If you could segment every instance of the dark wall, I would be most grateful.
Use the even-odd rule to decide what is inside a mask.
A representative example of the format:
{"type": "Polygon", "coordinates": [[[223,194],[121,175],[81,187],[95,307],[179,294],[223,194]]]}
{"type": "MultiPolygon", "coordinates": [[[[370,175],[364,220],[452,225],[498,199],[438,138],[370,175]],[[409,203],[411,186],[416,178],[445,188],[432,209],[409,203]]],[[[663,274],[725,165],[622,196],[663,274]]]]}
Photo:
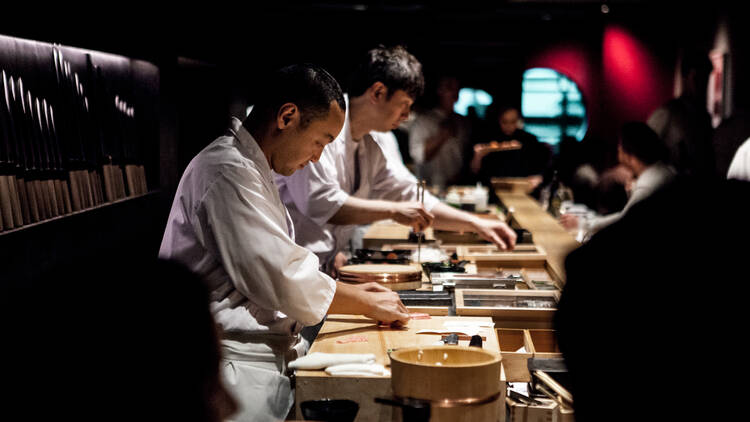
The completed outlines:
{"type": "MultiPolygon", "coordinates": [[[[2,261],[0,272],[1,289],[28,286],[44,273],[62,265],[79,266],[83,272],[86,267],[94,264],[91,257],[107,255],[137,262],[157,255],[166,219],[164,198],[160,192],[153,192],[147,195],[36,224],[22,229],[0,234],[0,254],[2,261]]],[[[101,283],[107,283],[109,274],[102,273],[101,283]]],[[[75,282],[75,280],[60,280],[60,282],[75,282]]],[[[121,269],[111,268],[113,274],[121,269]]]]}
{"type": "Polygon", "coordinates": [[[95,51],[66,46],[57,47],[82,86],[89,112],[83,115],[70,109],[80,104],[72,104],[57,79],[53,49],[50,43],[0,35],[0,68],[16,82],[21,77],[25,87],[35,98],[44,99],[54,107],[61,154],[57,169],[44,157],[53,155],[53,137],[33,139],[19,136],[13,139],[25,150],[38,156],[33,170],[21,165],[1,170],[26,181],[61,179],[72,185],[69,172],[84,169],[103,177],[102,165],[112,162],[124,172],[125,164],[143,164],[151,194],[136,197],[128,190],[130,198],[90,204],[77,211],[48,215],[39,222],[27,221],[22,225],[0,232],[0,254],[3,258],[0,283],[30,283],[37,275],[62,263],[86,266],[87,258],[101,251],[135,256],[156,254],[166,218],[167,202],[159,189],[160,172],[160,139],[159,68],[151,62],[95,51]],[[124,125],[115,115],[115,98],[134,108],[135,126],[124,125]]]}
{"type": "MultiPolygon", "coordinates": [[[[176,82],[178,87],[176,92],[177,112],[177,137],[178,141],[177,170],[180,175],[193,157],[212,141],[227,130],[230,119],[229,107],[231,87],[223,71],[217,66],[212,64],[180,58],[177,62],[176,82]]],[[[244,116],[235,116],[243,119],[244,116]]]]}

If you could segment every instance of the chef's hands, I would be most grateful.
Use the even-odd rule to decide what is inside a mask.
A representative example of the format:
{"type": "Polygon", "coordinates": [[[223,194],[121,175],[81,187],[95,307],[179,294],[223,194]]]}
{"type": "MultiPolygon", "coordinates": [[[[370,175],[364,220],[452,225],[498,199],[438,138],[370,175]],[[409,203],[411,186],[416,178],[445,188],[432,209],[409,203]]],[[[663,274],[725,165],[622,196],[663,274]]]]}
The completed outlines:
{"type": "Polygon", "coordinates": [[[376,283],[349,283],[337,281],[335,294],[326,313],[333,314],[363,315],[367,317],[386,324],[400,324],[405,325],[409,320],[409,311],[402,303],[398,294],[376,283]]]}
{"type": "Polygon", "coordinates": [[[434,219],[434,215],[427,211],[422,203],[415,201],[410,202],[393,202],[392,219],[401,224],[408,226],[413,227],[415,232],[421,232],[431,225],[434,219]]]}
{"type": "Polygon", "coordinates": [[[343,266],[347,265],[348,258],[343,252],[338,252],[333,261],[333,268],[329,269],[330,276],[335,279],[338,278],[338,270],[343,266]]]}
{"type": "Polygon", "coordinates": [[[373,311],[364,315],[377,321],[381,324],[406,325],[409,319],[409,311],[402,303],[398,294],[390,289],[375,282],[368,282],[354,285],[359,289],[369,293],[372,299],[373,311]]]}
{"type": "Polygon", "coordinates": [[[392,290],[376,282],[369,282],[365,283],[360,283],[355,285],[362,290],[369,292],[392,292],[392,290]]]}
{"type": "Polygon", "coordinates": [[[409,311],[401,301],[397,293],[375,283],[367,283],[359,287],[367,291],[370,306],[370,310],[364,314],[367,317],[385,324],[397,324],[406,325],[409,320],[409,311]]]}
{"type": "Polygon", "coordinates": [[[481,218],[477,218],[473,221],[472,225],[476,233],[486,240],[491,242],[501,250],[510,250],[514,249],[516,241],[516,233],[505,223],[498,220],[485,219],[481,218]]]}

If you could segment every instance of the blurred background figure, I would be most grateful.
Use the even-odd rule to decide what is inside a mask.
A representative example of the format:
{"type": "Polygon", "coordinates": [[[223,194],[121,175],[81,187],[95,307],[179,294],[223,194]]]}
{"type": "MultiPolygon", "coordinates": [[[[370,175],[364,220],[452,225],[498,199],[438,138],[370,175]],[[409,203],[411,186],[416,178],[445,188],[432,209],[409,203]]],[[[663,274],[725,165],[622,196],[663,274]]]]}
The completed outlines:
{"type": "Polygon", "coordinates": [[[539,185],[548,166],[552,155],[549,146],[538,141],[537,137],[523,129],[522,117],[518,109],[514,107],[501,107],[497,115],[499,130],[491,135],[490,142],[480,141],[474,145],[474,154],[471,161],[470,168],[479,181],[486,185],[491,187],[491,177],[529,177],[533,188],[539,185]]]}
{"type": "Polygon", "coordinates": [[[651,114],[647,123],[665,143],[669,151],[669,160],[678,173],[693,175],[700,177],[714,177],[714,149],[712,143],[713,130],[710,116],[707,110],[707,89],[709,76],[713,68],[707,53],[699,50],[686,50],[682,56],[680,68],[681,73],[680,77],[682,93],[679,97],[671,100],[651,114]]]}
{"type": "Polygon", "coordinates": [[[7,404],[34,420],[123,421],[146,420],[185,420],[215,422],[224,420],[236,410],[236,404],[219,379],[220,363],[217,329],[209,309],[208,292],[201,280],[178,264],[155,259],[135,259],[126,251],[108,251],[98,256],[92,256],[87,265],[65,265],[48,272],[31,286],[3,291],[2,298],[3,323],[12,325],[4,330],[6,350],[4,381],[14,387],[7,404]]]}
{"type": "Polygon", "coordinates": [[[469,120],[454,112],[454,105],[458,99],[460,84],[456,78],[444,76],[439,79],[436,89],[436,105],[424,112],[418,114],[409,127],[409,150],[411,158],[415,164],[416,177],[426,180],[428,184],[435,186],[440,190],[450,184],[456,183],[463,166],[465,145],[467,144],[470,132],[469,120]]]}
{"type": "Polygon", "coordinates": [[[595,205],[593,209],[599,214],[609,214],[621,210],[627,202],[629,193],[634,179],[632,171],[625,165],[618,163],[618,164],[603,171],[600,175],[598,184],[595,187],[595,205]]]}
{"type": "MultiPolygon", "coordinates": [[[[623,208],[619,211],[595,218],[587,222],[586,232],[588,236],[617,221],[635,204],[643,200],[674,180],[675,173],[671,166],[665,164],[667,150],[655,132],[644,123],[638,122],[629,122],[624,125],[621,131],[618,147],[618,160],[625,170],[622,180],[626,185],[629,198],[623,208]],[[633,180],[627,176],[632,173],[633,180]]],[[[561,224],[568,229],[579,227],[581,217],[571,214],[559,216],[561,224]]]]}

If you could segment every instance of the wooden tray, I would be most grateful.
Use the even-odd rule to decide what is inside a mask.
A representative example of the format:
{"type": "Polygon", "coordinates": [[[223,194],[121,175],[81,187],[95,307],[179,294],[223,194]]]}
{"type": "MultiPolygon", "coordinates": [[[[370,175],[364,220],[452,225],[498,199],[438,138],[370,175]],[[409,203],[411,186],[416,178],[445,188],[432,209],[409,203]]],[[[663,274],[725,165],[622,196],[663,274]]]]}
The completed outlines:
{"type": "Polygon", "coordinates": [[[496,330],[506,378],[509,382],[528,382],[532,379],[528,369],[528,359],[533,357],[538,358],[562,358],[558,345],[555,331],[544,329],[507,329],[501,328],[496,330]],[[523,346],[526,352],[516,352],[523,346]]]}
{"type": "Polygon", "coordinates": [[[500,267],[512,265],[524,267],[544,267],[546,263],[547,255],[542,247],[534,244],[521,244],[511,251],[502,251],[496,248],[492,245],[462,246],[457,249],[458,259],[467,260],[474,263],[479,267],[483,268],[492,267],[500,267]]]}
{"type": "Polygon", "coordinates": [[[433,233],[435,239],[444,242],[442,243],[465,244],[488,244],[490,243],[474,232],[460,232],[452,231],[434,230],[433,233]]]}
{"type": "MultiPolygon", "coordinates": [[[[412,228],[401,225],[391,220],[386,220],[373,223],[363,236],[363,247],[371,249],[380,248],[383,244],[409,242],[409,235],[412,228]]],[[[423,244],[434,242],[435,238],[431,227],[425,230],[424,234],[425,236],[423,244]]]]}
{"type": "Polygon", "coordinates": [[[506,379],[510,382],[529,382],[531,378],[528,368],[528,359],[533,357],[533,350],[532,341],[528,330],[514,329],[496,329],[502,357],[502,362],[506,375],[506,379]],[[517,352],[523,347],[526,352],[517,352]]]}
{"type": "Polygon", "coordinates": [[[532,330],[524,330],[528,332],[531,342],[533,357],[546,358],[562,358],[562,355],[560,351],[556,336],[556,332],[552,330],[530,329],[532,330]]]}
{"type": "Polygon", "coordinates": [[[476,289],[463,289],[455,291],[456,309],[456,315],[489,316],[499,320],[526,321],[542,321],[550,323],[556,310],[556,305],[559,300],[560,293],[556,291],[538,290],[498,290],[476,289]],[[539,301],[551,305],[551,307],[532,306],[526,301],[539,301]]]}
{"type": "MultiPolygon", "coordinates": [[[[381,249],[382,251],[399,250],[406,250],[417,251],[417,243],[395,243],[393,244],[386,244],[382,245],[381,249]]],[[[449,255],[455,252],[457,252],[457,248],[465,245],[458,244],[440,244],[438,247],[449,255]]],[[[437,247],[436,243],[432,243],[427,246],[433,248],[437,247]]]]}

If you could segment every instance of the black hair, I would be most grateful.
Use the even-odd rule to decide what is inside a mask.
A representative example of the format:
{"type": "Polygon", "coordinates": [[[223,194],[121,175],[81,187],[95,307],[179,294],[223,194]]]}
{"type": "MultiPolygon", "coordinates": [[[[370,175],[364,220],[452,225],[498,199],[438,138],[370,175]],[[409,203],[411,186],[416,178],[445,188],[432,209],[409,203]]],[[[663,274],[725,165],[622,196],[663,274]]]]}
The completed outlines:
{"type": "Polygon", "coordinates": [[[373,84],[379,81],[388,88],[387,98],[397,91],[402,90],[414,100],[423,94],[425,85],[421,63],[401,45],[387,48],[382,45],[368,51],[364,59],[359,63],[350,80],[349,94],[354,97],[362,95],[373,84]]]}
{"type": "Polygon", "coordinates": [[[514,105],[506,104],[500,104],[497,110],[498,110],[496,115],[498,119],[502,117],[502,115],[509,111],[514,110],[516,111],[519,117],[520,118],[524,117],[521,115],[520,108],[514,105]]]}
{"type": "Polygon", "coordinates": [[[298,107],[302,120],[301,126],[304,127],[314,120],[327,116],[330,109],[331,102],[336,101],[342,111],[346,109],[346,105],[341,87],[333,76],[324,69],[316,65],[308,63],[303,63],[283,67],[272,74],[269,78],[265,79],[259,89],[259,94],[256,98],[252,114],[258,113],[259,116],[270,119],[276,114],[281,106],[286,103],[293,103],[298,107]]]}
{"type": "Polygon", "coordinates": [[[664,143],[659,137],[647,124],[640,122],[628,122],[624,124],[620,133],[620,145],[625,152],[634,156],[647,165],[666,159],[667,155],[667,149],[664,143]]]}

